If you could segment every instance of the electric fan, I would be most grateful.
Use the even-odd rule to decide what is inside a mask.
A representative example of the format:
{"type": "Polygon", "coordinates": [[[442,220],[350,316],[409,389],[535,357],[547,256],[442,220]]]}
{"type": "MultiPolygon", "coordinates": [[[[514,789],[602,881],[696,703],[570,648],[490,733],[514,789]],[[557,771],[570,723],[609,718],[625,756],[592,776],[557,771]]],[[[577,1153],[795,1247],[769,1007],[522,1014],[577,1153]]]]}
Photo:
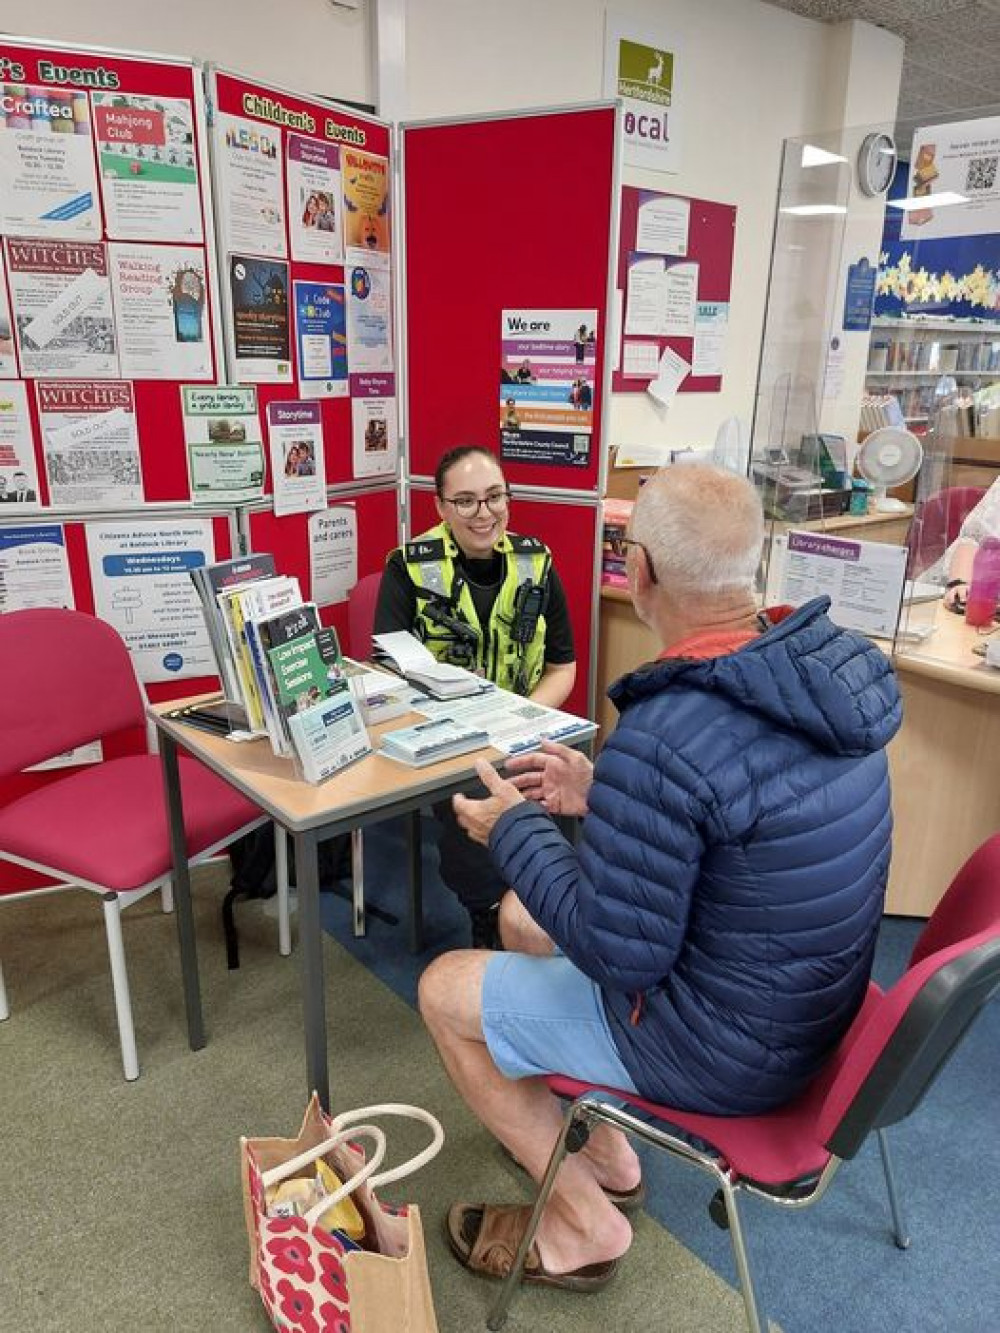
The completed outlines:
{"type": "Polygon", "coordinates": [[[904,512],[907,506],[899,500],[886,496],[887,488],[902,485],[914,478],[920,469],[923,458],[923,450],[918,437],[908,430],[887,426],[873,431],[863,442],[856,457],[855,465],[860,476],[871,483],[876,491],[874,508],[877,512],[892,513],[904,512]]]}

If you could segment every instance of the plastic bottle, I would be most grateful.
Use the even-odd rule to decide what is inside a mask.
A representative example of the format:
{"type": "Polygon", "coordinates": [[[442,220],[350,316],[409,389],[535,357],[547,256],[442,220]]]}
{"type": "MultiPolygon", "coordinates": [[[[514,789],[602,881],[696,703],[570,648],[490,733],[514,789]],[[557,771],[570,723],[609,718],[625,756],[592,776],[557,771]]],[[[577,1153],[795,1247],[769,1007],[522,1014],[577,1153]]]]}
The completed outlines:
{"type": "Polygon", "coordinates": [[[966,621],[970,626],[978,628],[991,626],[1000,598],[1000,539],[990,537],[982,541],[975,555],[966,608],[966,621]]]}

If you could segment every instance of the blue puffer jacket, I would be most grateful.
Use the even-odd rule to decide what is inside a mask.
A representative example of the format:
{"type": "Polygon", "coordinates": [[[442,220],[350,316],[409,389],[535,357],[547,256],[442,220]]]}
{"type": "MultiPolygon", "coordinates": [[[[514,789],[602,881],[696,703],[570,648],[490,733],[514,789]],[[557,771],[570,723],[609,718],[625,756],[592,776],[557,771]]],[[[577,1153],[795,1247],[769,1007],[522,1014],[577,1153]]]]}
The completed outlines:
{"type": "Polygon", "coordinates": [[[866,992],[889,866],[892,819],[885,746],[900,725],[901,702],[890,662],[873,644],[829,621],[825,597],[800,608],[738,652],[706,660],[664,659],[618,680],[609,692],[621,716],[598,757],[578,854],[536,804],[523,802],[497,821],[489,843],[494,859],[537,921],[576,965],[600,984],[615,1046],[641,1094],[666,1104],[718,1114],[752,1114],[786,1102],[801,1090],[848,1027],[866,992]]]}

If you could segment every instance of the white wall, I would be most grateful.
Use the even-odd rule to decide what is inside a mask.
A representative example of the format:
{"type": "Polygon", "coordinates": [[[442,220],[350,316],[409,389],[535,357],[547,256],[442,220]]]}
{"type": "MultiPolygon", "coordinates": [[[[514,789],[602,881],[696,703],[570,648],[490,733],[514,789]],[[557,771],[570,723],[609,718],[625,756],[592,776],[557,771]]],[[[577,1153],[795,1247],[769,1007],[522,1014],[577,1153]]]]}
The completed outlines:
{"type": "Polygon", "coordinates": [[[206,59],[292,90],[374,103],[366,0],[354,11],[335,8],[328,0],[86,0],[51,0],[32,6],[15,6],[12,0],[0,4],[0,28],[3,34],[206,59]]]}
{"type": "Polygon", "coordinates": [[[833,29],[754,0],[633,0],[632,4],[612,7],[590,0],[409,0],[406,36],[407,116],[414,118],[590,100],[602,97],[605,8],[649,28],[650,38],[683,42],[679,72],[684,117],[682,170],[675,175],[626,169],[625,182],[735,204],[738,212],[729,333],[723,391],[718,394],[680,394],[666,416],[643,393],[614,396],[608,441],[626,443],[660,440],[675,444],[712,442],[719,422],[732,413],[751,420],[767,284],[782,140],[825,125],[831,80],[836,76],[833,29]]]}

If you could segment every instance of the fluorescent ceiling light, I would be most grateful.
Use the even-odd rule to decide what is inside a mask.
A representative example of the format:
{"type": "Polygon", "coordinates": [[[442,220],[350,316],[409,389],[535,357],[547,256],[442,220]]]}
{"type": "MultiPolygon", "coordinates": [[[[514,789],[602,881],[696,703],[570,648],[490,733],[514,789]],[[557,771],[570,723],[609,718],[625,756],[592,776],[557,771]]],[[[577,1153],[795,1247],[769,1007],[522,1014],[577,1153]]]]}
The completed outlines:
{"type": "Polygon", "coordinates": [[[936,208],[963,204],[971,201],[966,196],[953,192],[940,192],[942,193],[916,197],[912,197],[887,201],[888,206],[905,211],[929,208],[936,208]]]}
{"type": "Polygon", "coordinates": [[[818,204],[806,204],[783,207],[780,212],[800,216],[842,215],[847,213],[847,206],[820,203],[818,204]]]}
{"type": "Polygon", "coordinates": [[[808,144],[802,146],[801,167],[806,168],[847,162],[847,158],[812,145],[808,144]]]}

